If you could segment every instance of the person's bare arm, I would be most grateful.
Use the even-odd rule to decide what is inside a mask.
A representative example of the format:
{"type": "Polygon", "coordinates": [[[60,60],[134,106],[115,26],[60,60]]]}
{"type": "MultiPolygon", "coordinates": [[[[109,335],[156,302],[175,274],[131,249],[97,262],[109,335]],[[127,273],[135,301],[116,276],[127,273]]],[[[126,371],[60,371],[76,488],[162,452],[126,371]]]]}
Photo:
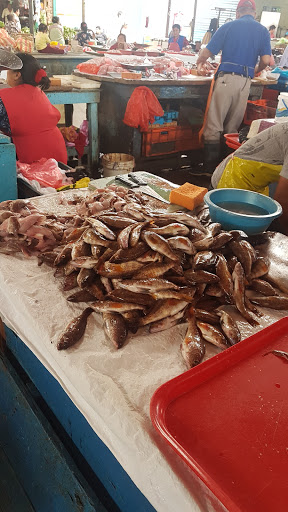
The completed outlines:
{"type": "Polygon", "coordinates": [[[283,212],[280,218],[274,223],[277,228],[279,225],[279,230],[286,235],[288,235],[288,179],[280,176],[278,184],[274,195],[274,199],[280,203],[282,207],[283,212]]]}
{"type": "Polygon", "coordinates": [[[200,52],[199,56],[196,63],[198,72],[200,74],[202,74],[203,70],[204,68],[205,70],[205,64],[207,60],[209,57],[213,57],[213,55],[207,48],[203,48],[200,52]]]}
{"type": "Polygon", "coordinates": [[[255,75],[259,73],[268,66],[269,66],[271,57],[270,55],[264,55],[260,57],[260,61],[259,62],[257,66],[256,64],[255,71],[255,75]]]}

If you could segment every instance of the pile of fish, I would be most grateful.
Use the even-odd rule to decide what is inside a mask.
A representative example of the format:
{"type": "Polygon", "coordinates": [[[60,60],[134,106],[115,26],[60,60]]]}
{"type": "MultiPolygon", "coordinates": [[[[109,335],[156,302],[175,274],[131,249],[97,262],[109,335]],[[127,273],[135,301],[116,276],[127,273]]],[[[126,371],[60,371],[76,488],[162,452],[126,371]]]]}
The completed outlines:
{"type": "Polygon", "coordinates": [[[95,191],[84,199],[76,196],[72,202],[77,213],[62,215],[40,213],[30,202],[19,200],[0,203],[0,251],[7,253],[21,251],[26,255],[37,255],[39,264],[46,263],[55,269],[54,275],[61,278],[63,291],[71,291],[66,300],[83,304],[85,308],[80,316],[71,321],[59,339],[57,346],[59,350],[71,347],[83,336],[89,315],[95,312],[102,314],[106,334],[117,349],[121,348],[126,341],[129,331],[135,334],[139,328],[148,326],[150,333],[162,331],[182,322],[188,322],[187,334],[181,344],[181,353],[189,369],[202,361],[205,353],[205,341],[224,349],[240,341],[241,335],[236,322],[223,306],[232,305],[252,327],[258,324],[257,317],[261,315],[255,305],[288,310],[288,298],[280,294],[265,278],[269,268],[269,262],[258,254],[250,243],[241,237],[241,231],[223,231],[220,224],[210,222],[208,218],[200,212],[198,217],[182,212],[173,213],[150,207],[141,193],[136,193],[121,187],[108,187],[95,191]],[[255,291],[259,294],[248,298],[247,289],[255,291]]]}

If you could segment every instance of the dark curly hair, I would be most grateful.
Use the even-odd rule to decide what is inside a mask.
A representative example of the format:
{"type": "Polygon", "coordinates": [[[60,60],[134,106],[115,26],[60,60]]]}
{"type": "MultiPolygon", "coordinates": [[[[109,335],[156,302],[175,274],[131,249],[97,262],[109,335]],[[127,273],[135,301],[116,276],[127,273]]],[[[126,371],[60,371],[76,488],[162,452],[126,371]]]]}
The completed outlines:
{"type": "Polygon", "coordinates": [[[39,83],[36,83],[35,80],[36,73],[41,69],[41,67],[36,59],[32,55],[24,53],[18,53],[16,54],[21,60],[24,66],[19,71],[21,74],[23,84],[27,84],[31,85],[35,87],[39,87],[43,90],[47,90],[50,86],[50,79],[46,76],[42,77],[39,83]]]}

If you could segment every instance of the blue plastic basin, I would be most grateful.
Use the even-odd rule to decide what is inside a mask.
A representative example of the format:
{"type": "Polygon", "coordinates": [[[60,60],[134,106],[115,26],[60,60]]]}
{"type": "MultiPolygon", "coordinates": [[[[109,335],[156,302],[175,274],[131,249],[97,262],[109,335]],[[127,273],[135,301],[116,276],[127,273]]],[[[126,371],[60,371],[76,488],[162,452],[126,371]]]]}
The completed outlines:
{"type": "Polygon", "coordinates": [[[256,192],[240,189],[222,188],[224,189],[215,189],[208,192],[203,199],[208,206],[212,222],[219,222],[225,230],[237,229],[242,230],[248,235],[261,233],[267,229],[273,220],[282,215],[282,207],[278,202],[271,198],[256,192]],[[251,214],[239,213],[239,211],[245,212],[249,210],[251,214]]]}

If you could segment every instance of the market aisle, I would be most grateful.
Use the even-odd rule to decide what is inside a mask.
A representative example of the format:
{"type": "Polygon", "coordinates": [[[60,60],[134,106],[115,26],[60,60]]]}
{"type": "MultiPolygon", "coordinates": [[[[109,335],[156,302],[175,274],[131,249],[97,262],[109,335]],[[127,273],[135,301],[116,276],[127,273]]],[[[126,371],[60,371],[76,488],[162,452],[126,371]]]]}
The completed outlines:
{"type": "Polygon", "coordinates": [[[20,484],[17,479],[16,475],[13,470],[8,459],[3,451],[0,446],[0,494],[1,498],[0,503],[0,512],[36,512],[32,506],[20,484]]]}

